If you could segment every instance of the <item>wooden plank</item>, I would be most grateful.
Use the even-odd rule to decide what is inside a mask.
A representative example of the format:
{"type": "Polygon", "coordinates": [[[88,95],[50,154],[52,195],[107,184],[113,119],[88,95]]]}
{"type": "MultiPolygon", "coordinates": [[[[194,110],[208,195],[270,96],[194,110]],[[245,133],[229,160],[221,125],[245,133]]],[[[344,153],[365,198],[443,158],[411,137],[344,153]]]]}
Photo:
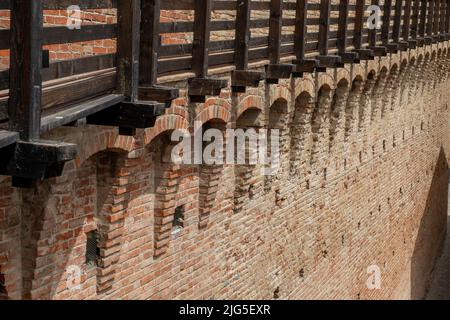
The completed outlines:
{"type": "Polygon", "coordinates": [[[142,8],[141,37],[140,60],[140,85],[155,85],[157,82],[157,73],[158,69],[157,65],[158,61],[159,37],[160,14],[161,0],[142,0],[142,8]]]}
{"type": "Polygon", "coordinates": [[[434,9],[435,1],[433,0],[429,0],[428,14],[426,28],[426,33],[428,37],[432,37],[433,35],[433,31],[434,13],[434,9]]]}
{"type": "Polygon", "coordinates": [[[46,132],[58,127],[66,125],[70,123],[86,117],[115,105],[117,105],[124,101],[124,97],[122,95],[114,94],[108,94],[83,102],[67,107],[62,110],[55,113],[51,113],[46,115],[42,118],[41,127],[41,132],[46,132]]]}
{"type": "Polygon", "coordinates": [[[9,118],[11,131],[19,132],[21,139],[28,141],[39,138],[40,134],[41,102],[42,88],[41,70],[42,68],[42,45],[43,15],[42,0],[36,0],[32,1],[26,0],[16,0],[11,3],[11,25],[10,76],[9,118]]]}
{"type": "Polygon", "coordinates": [[[448,34],[450,31],[450,0],[446,0],[446,12],[445,17],[446,15],[445,24],[445,32],[448,34]]]}
{"type": "Polygon", "coordinates": [[[419,34],[420,37],[424,38],[426,34],[426,29],[427,11],[427,6],[428,2],[422,0],[421,2],[420,15],[419,34]]]}

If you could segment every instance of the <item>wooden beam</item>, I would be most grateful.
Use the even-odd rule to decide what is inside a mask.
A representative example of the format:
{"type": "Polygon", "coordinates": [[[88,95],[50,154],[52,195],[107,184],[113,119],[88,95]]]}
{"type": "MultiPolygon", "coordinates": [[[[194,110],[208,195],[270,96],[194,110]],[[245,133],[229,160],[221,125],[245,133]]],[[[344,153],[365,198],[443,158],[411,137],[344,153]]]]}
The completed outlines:
{"type": "Polygon", "coordinates": [[[434,9],[435,1],[433,0],[429,0],[428,14],[426,28],[426,34],[427,36],[425,38],[427,44],[431,44],[434,40],[433,39],[433,29],[434,23],[433,25],[434,19],[434,9]]]}
{"type": "Polygon", "coordinates": [[[446,12],[445,17],[446,15],[445,24],[445,31],[447,35],[448,36],[450,32],[450,0],[446,0],[446,12]]]}
{"type": "Polygon", "coordinates": [[[392,6],[392,0],[385,0],[384,5],[384,11],[383,15],[382,24],[381,41],[385,45],[389,43],[389,33],[391,16],[392,6]]]}
{"type": "Polygon", "coordinates": [[[419,22],[420,4],[420,0],[414,0],[412,16],[411,17],[411,38],[415,40],[417,40],[419,33],[419,22]]]}
{"type": "Polygon", "coordinates": [[[410,49],[414,49],[416,46],[416,41],[410,39],[410,29],[412,10],[412,0],[406,0],[405,7],[402,34],[403,41],[407,42],[409,46],[410,49]]]}
{"type": "Polygon", "coordinates": [[[39,138],[40,134],[42,83],[41,73],[42,65],[42,43],[43,21],[43,9],[41,0],[17,0],[11,2],[10,63],[9,120],[11,131],[19,132],[21,139],[28,141],[39,138]]]}
{"type": "Polygon", "coordinates": [[[3,130],[0,130],[0,149],[4,148],[17,142],[19,138],[19,134],[16,132],[7,131],[3,130]]]}

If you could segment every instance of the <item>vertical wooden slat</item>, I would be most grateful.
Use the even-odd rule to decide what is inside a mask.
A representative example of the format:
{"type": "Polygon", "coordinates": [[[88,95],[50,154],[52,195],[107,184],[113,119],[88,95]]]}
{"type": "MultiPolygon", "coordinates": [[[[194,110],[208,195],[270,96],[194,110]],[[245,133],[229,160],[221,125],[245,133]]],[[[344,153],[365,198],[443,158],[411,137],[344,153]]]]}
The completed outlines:
{"type": "Polygon", "coordinates": [[[320,5],[320,17],[319,34],[318,38],[319,54],[324,56],[328,55],[328,50],[329,28],[329,22],[330,16],[331,4],[330,0],[321,0],[320,5]]]}
{"type": "Polygon", "coordinates": [[[282,10],[283,0],[271,0],[270,5],[269,35],[269,59],[271,64],[278,64],[280,60],[281,50],[281,43],[282,21],[282,10]]]}
{"type": "Polygon", "coordinates": [[[355,8],[355,22],[354,27],[353,44],[355,49],[361,49],[362,45],[362,34],[364,19],[364,7],[365,1],[363,0],[357,0],[355,8]]]}
{"type": "Polygon", "coordinates": [[[432,37],[433,33],[434,12],[434,6],[435,2],[434,0],[430,0],[429,3],[428,13],[427,24],[426,30],[427,36],[432,37]]]}
{"type": "Polygon", "coordinates": [[[444,36],[446,32],[445,28],[446,10],[446,0],[441,0],[440,15],[439,33],[444,36]]]}
{"type": "Polygon", "coordinates": [[[349,5],[349,1],[347,0],[341,0],[339,6],[338,28],[337,35],[337,42],[338,52],[341,56],[342,55],[346,52],[347,44],[347,29],[348,23],[349,5]]]}
{"type": "MultiPolygon", "coordinates": [[[[368,30],[368,34],[369,44],[370,47],[375,47],[376,45],[377,29],[377,25],[375,28],[371,29],[368,30]]],[[[379,0],[372,0],[370,5],[379,6],[379,0]]]]}
{"type": "Polygon", "coordinates": [[[212,0],[195,0],[194,36],[193,43],[193,60],[192,62],[193,70],[198,78],[203,78],[207,76],[208,72],[208,60],[210,37],[210,25],[212,4],[212,0]]]}
{"type": "Polygon", "coordinates": [[[400,0],[396,0],[394,18],[394,22],[392,36],[394,42],[397,43],[400,41],[401,20],[402,14],[402,2],[404,2],[400,0]]]}
{"type": "Polygon", "coordinates": [[[450,0],[446,0],[446,11],[445,18],[446,16],[445,23],[445,32],[448,34],[450,31],[450,0]]]}
{"type": "Polygon", "coordinates": [[[411,17],[411,38],[413,39],[417,39],[418,35],[419,27],[419,22],[420,4],[420,0],[414,0],[412,16],[411,17]]]}
{"type": "Polygon", "coordinates": [[[237,8],[236,23],[236,36],[235,59],[236,70],[246,70],[248,66],[248,55],[250,39],[251,35],[250,33],[250,29],[251,7],[250,0],[238,0],[237,8]]]}
{"type": "Polygon", "coordinates": [[[426,33],[426,29],[427,11],[427,6],[428,2],[423,0],[421,2],[420,16],[419,35],[421,38],[425,37],[426,33]]]}
{"type": "Polygon", "coordinates": [[[410,37],[410,26],[411,22],[412,6],[412,0],[406,0],[405,7],[404,19],[402,33],[402,37],[404,41],[408,41],[410,37]]]}
{"type": "Polygon", "coordinates": [[[42,64],[42,45],[43,23],[43,9],[41,0],[16,0],[11,2],[11,21],[10,44],[10,70],[9,115],[10,127],[12,131],[16,131],[20,133],[20,138],[27,141],[38,139],[40,135],[42,80],[41,74],[42,64]]]}
{"type": "Polygon", "coordinates": [[[141,0],[142,2],[140,36],[141,36],[140,59],[140,83],[146,85],[154,86],[157,81],[157,64],[158,60],[159,38],[160,10],[161,0],[141,0]]]}
{"type": "Polygon", "coordinates": [[[307,13],[307,0],[297,0],[296,7],[295,35],[294,48],[296,56],[298,60],[302,60],[305,58],[306,46],[306,41],[307,27],[306,23],[307,13]]]}
{"type": "Polygon", "coordinates": [[[382,28],[381,39],[383,44],[387,44],[389,41],[389,33],[391,16],[392,6],[392,0],[385,0],[384,4],[384,8],[383,19],[382,28]]]}
{"type": "Polygon", "coordinates": [[[117,55],[117,91],[125,96],[126,101],[130,102],[134,102],[138,100],[139,72],[140,38],[140,13],[141,11],[140,0],[124,0],[118,2],[117,12],[118,18],[117,55]]]}
{"type": "Polygon", "coordinates": [[[434,11],[433,30],[433,35],[437,37],[439,33],[439,29],[440,13],[440,0],[434,0],[435,5],[434,6],[434,11]]]}

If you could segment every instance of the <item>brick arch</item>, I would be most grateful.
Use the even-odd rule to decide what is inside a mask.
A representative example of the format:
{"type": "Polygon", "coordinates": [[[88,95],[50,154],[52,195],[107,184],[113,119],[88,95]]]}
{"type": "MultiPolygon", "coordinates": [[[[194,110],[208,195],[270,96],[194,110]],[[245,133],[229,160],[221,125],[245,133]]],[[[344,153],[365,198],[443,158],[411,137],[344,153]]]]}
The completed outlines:
{"type": "Polygon", "coordinates": [[[271,86],[270,89],[271,95],[270,93],[270,98],[269,105],[271,106],[277,101],[281,99],[286,101],[289,105],[289,103],[291,99],[291,93],[289,89],[287,87],[278,85],[280,86],[271,86]]]}
{"type": "Polygon", "coordinates": [[[324,86],[328,86],[331,90],[334,89],[335,85],[335,79],[330,75],[326,73],[320,73],[319,75],[318,73],[318,78],[317,85],[318,91],[324,86]]]}
{"type": "Polygon", "coordinates": [[[243,113],[249,109],[258,109],[259,111],[263,111],[264,109],[264,102],[262,98],[262,97],[254,95],[251,95],[247,96],[241,101],[240,102],[237,109],[237,114],[236,118],[239,118],[243,113]]]}
{"type": "Polygon", "coordinates": [[[135,138],[118,135],[117,131],[110,131],[106,132],[101,132],[87,140],[87,143],[82,146],[82,148],[79,148],[77,155],[74,161],[77,168],[80,168],[84,162],[94,155],[104,151],[108,151],[119,152],[127,153],[132,151],[135,144],[135,138]]]}
{"type": "Polygon", "coordinates": [[[230,111],[226,108],[222,106],[213,104],[215,105],[210,105],[201,111],[197,116],[195,120],[200,121],[204,124],[210,121],[210,120],[217,119],[221,120],[226,123],[230,122],[231,116],[231,115],[230,111]]]}
{"type": "Polygon", "coordinates": [[[308,93],[311,97],[315,96],[315,86],[314,82],[310,79],[303,78],[296,84],[295,89],[295,96],[297,100],[302,94],[308,93]]]}
{"type": "Polygon", "coordinates": [[[151,143],[156,137],[165,132],[180,129],[189,130],[189,123],[187,119],[179,115],[175,114],[168,114],[158,118],[156,122],[154,127],[145,130],[144,135],[144,144],[147,145],[151,143]]]}
{"type": "Polygon", "coordinates": [[[365,71],[361,65],[356,65],[356,64],[352,66],[351,79],[353,83],[357,78],[360,78],[362,82],[363,81],[365,80],[365,71]]]}

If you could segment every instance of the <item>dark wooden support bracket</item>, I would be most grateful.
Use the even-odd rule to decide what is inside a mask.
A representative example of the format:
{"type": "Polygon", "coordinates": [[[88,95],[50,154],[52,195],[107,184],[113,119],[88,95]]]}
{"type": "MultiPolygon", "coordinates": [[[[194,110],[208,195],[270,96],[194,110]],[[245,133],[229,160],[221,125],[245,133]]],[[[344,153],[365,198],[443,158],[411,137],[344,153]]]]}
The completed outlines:
{"type": "Polygon", "coordinates": [[[388,52],[394,54],[398,52],[399,51],[399,47],[397,43],[387,43],[386,46],[388,52]]]}
{"type": "Polygon", "coordinates": [[[293,76],[296,77],[302,77],[304,73],[313,73],[319,65],[319,61],[315,59],[304,59],[300,60],[295,60],[293,61],[294,67],[293,76]]]}
{"type": "Polygon", "coordinates": [[[397,41],[398,50],[401,51],[407,51],[409,48],[409,43],[406,41],[399,41],[398,43],[397,41]]]}
{"type": "Polygon", "coordinates": [[[294,65],[292,64],[268,64],[270,65],[266,65],[266,79],[267,83],[273,84],[277,84],[280,78],[281,79],[289,79],[294,69],[294,65]]]}
{"type": "Polygon", "coordinates": [[[165,113],[166,105],[162,103],[147,101],[138,101],[136,102],[124,102],[96,113],[87,117],[87,124],[101,125],[119,127],[120,134],[127,135],[134,135],[136,129],[143,129],[150,128],[154,126],[157,118],[165,113]]]}
{"type": "Polygon", "coordinates": [[[375,59],[375,55],[373,50],[369,49],[355,49],[355,52],[358,53],[360,61],[361,60],[373,60],[375,59]]]}
{"type": "Polygon", "coordinates": [[[266,74],[260,71],[246,70],[234,70],[231,75],[232,83],[232,88],[233,92],[242,92],[240,93],[246,92],[246,87],[258,87],[260,82],[266,78],[266,74]]]}
{"type": "Polygon", "coordinates": [[[166,104],[166,107],[170,107],[172,101],[179,97],[179,89],[170,87],[154,85],[150,86],[140,85],[138,95],[140,101],[154,101],[166,104]]]}
{"type": "Polygon", "coordinates": [[[387,46],[371,46],[367,48],[373,51],[373,55],[376,57],[385,56],[387,56],[388,51],[386,47],[387,46]]]}
{"type": "Polygon", "coordinates": [[[18,141],[13,145],[9,146],[0,160],[0,174],[13,176],[13,187],[32,187],[34,181],[59,176],[61,175],[64,168],[65,163],[74,159],[77,153],[77,146],[70,143],[40,140],[34,141],[18,141]]]}
{"type": "Polygon", "coordinates": [[[320,55],[316,57],[319,63],[318,62],[318,66],[316,69],[317,72],[325,72],[327,68],[337,68],[344,67],[344,65],[340,56],[332,55],[320,55]]]}
{"type": "Polygon", "coordinates": [[[228,82],[226,79],[210,78],[192,78],[188,80],[188,85],[189,95],[192,102],[201,103],[206,101],[206,96],[219,96],[222,89],[228,87],[228,82]]]}

